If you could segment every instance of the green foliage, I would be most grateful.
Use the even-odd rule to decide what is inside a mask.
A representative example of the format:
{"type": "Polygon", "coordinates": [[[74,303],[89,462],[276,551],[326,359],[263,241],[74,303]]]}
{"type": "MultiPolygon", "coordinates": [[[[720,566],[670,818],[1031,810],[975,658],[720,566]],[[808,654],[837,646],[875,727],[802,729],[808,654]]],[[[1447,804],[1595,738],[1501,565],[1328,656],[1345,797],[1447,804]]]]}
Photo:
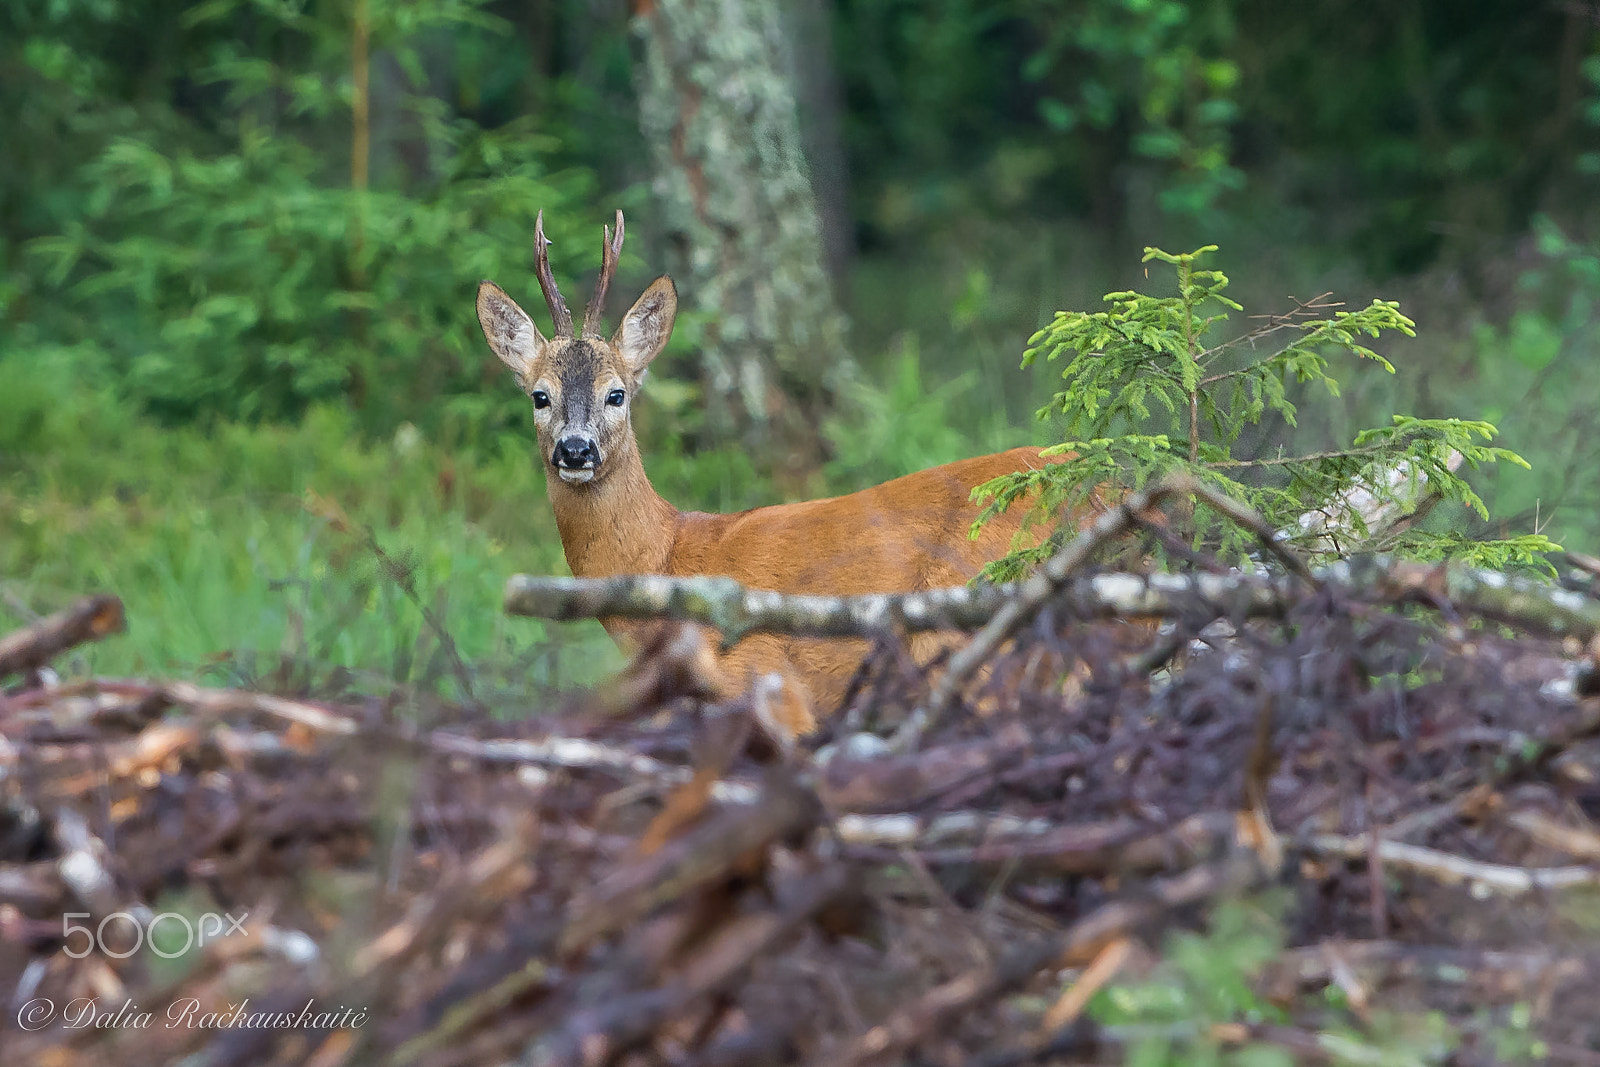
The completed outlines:
{"type": "MultiPolygon", "coordinates": [[[[1256,993],[1254,981],[1264,966],[1280,954],[1283,937],[1281,915],[1287,900],[1280,894],[1268,894],[1258,898],[1225,902],[1212,909],[1206,934],[1181,933],[1170,936],[1162,965],[1142,981],[1110,987],[1091,1003],[1090,1013],[1103,1025],[1127,1035],[1130,1043],[1128,1063],[1148,1067],[1210,1064],[1237,1067],[1286,1067],[1298,1061],[1288,1049],[1264,1040],[1224,1043],[1221,1036],[1237,1032],[1237,1026],[1289,1023],[1283,1010],[1256,993]]],[[[1329,1009],[1320,1013],[1313,1038],[1327,1062],[1402,1067],[1440,1061],[1459,1040],[1437,1015],[1377,1012],[1359,1025],[1344,1006],[1330,1000],[1329,1009]]]]}
{"type": "MultiPolygon", "coordinates": [[[[853,413],[847,418],[830,419],[823,427],[834,453],[824,473],[831,484],[847,489],[861,488],[973,454],[975,446],[970,434],[962,431],[958,413],[964,399],[976,390],[978,374],[970,370],[933,388],[927,388],[915,336],[906,335],[890,369],[891,378],[882,388],[864,382],[856,384],[853,413]]],[[[989,436],[1000,437],[993,425],[989,436]]]]}
{"type": "Polygon", "coordinates": [[[1238,901],[1225,902],[1212,911],[1210,934],[1179,933],[1170,937],[1164,966],[1146,982],[1114,986],[1095,998],[1090,1012],[1102,1025],[1137,1028],[1145,1033],[1130,1048],[1129,1062],[1147,1067],[1198,1063],[1262,1065],[1293,1062],[1271,1046],[1252,1043],[1225,1053],[1210,1031],[1216,1023],[1280,1021],[1282,1013],[1259,998],[1250,984],[1262,967],[1282,950],[1282,930],[1276,914],[1282,907],[1282,900],[1268,898],[1265,906],[1238,901]]]}
{"type": "Polygon", "coordinates": [[[1024,79],[1045,88],[1037,109],[1047,128],[1066,136],[1081,125],[1101,135],[1120,126],[1131,131],[1129,154],[1163,169],[1165,180],[1156,200],[1167,211],[1191,216],[1209,212],[1224,192],[1242,187],[1245,175],[1231,163],[1230,127],[1239,117],[1240,66],[1226,54],[1234,32],[1231,4],[1180,0],[1100,0],[1085,5],[1072,17],[1062,18],[1056,4],[1037,0],[1019,6],[1048,34],[1042,47],[1027,58],[1022,69],[1024,79]]]}
{"type": "Polygon", "coordinates": [[[121,327],[94,331],[95,363],[86,372],[122,376],[125,396],[171,421],[213,416],[279,419],[296,417],[313,401],[349,397],[371,427],[391,426],[404,418],[453,417],[475,432],[491,417],[504,425],[513,391],[485,392],[483,346],[461,314],[480,276],[524,277],[534,211],[574,200],[586,184],[573,176],[548,178],[538,160],[540,141],[518,127],[492,135],[461,130],[447,179],[425,198],[323,186],[315,156],[292,142],[244,130],[237,152],[210,158],[165,154],[149,143],[119,139],[90,170],[100,210],[59,238],[41,239],[34,246],[55,280],[79,279],[68,292],[87,323],[121,327]]]}
{"type": "Polygon", "coordinates": [[[1155,186],[1154,204],[1177,218],[1211,214],[1221,196],[1244,185],[1244,173],[1232,162],[1232,128],[1240,119],[1241,67],[1236,55],[1234,3],[1229,0],[1093,0],[1065,5],[1057,0],[912,5],[900,0],[858,0],[845,6],[837,25],[842,73],[853,99],[851,140],[868,180],[868,218],[890,230],[922,223],[956,206],[1015,208],[1036,198],[1058,210],[1064,193],[1075,209],[1116,194],[1130,164],[1155,186]]]}
{"type": "MultiPolygon", "coordinates": [[[[493,275],[513,284],[529,277],[534,213],[544,207],[563,277],[579,276],[594,258],[594,179],[585,169],[558,165],[556,139],[524,120],[490,131],[445,110],[427,90],[423,48],[441,32],[481,35],[498,27],[475,0],[375,0],[366,6],[371,49],[380,50],[382,81],[372,87],[375,113],[406,117],[409,161],[390,160],[369,188],[359,141],[372,133],[353,117],[352,18],[342,8],[211,0],[184,12],[183,24],[192,35],[248,19],[256,29],[250,39],[215,39],[192,77],[220,97],[220,111],[202,126],[174,114],[110,135],[79,173],[83,210],[28,247],[38,295],[15,339],[23,347],[51,339],[77,342],[83,375],[116,383],[126,398],[171,423],[214,418],[294,419],[316,402],[349,401],[366,431],[386,432],[407,419],[459,441],[484,442],[520,419],[516,391],[484,386],[492,366],[470,317],[477,280],[493,275]]],[[[66,72],[72,66],[52,61],[44,70],[66,72]]]]}
{"type": "MultiPolygon", "coordinates": [[[[1255,441],[1257,459],[1235,457],[1242,436],[1269,418],[1293,428],[1298,413],[1290,388],[1312,387],[1335,399],[1341,394],[1330,360],[1338,353],[1373,362],[1392,374],[1394,366],[1364,342],[1390,331],[1412,336],[1414,323],[1392,302],[1377,300],[1355,312],[1317,301],[1266,319],[1242,335],[1214,342],[1208,336],[1241,306],[1224,294],[1229,282],[1223,272],[1196,267],[1214,245],[1181,256],[1147,248],[1144,259],[1170,264],[1176,276],[1176,295],[1161,298],[1127,290],[1106,295],[1107,312],[1061,312],[1031,338],[1023,362],[1063,358],[1065,384],[1038,416],[1061,415],[1066,440],[1048,450],[1063,462],[992,480],[973,494],[988,503],[974,527],[1036,493],[1035,515],[1050,516],[1083,504],[1097,488],[1139,488],[1173,472],[1186,471],[1257,510],[1295,547],[1315,558],[1382,549],[1429,558],[1462,558],[1526,566],[1557,546],[1539,534],[1474,545],[1393,522],[1423,506],[1425,493],[1488,516],[1483,502],[1456,468],[1462,464],[1472,470],[1503,460],[1527,468],[1522,456],[1489,443],[1497,432],[1488,422],[1394,416],[1389,425],[1358,431],[1348,447],[1301,455],[1265,454],[1265,436],[1255,441]]],[[[1252,548],[1253,536],[1198,503],[1191,537],[1243,562],[1252,548]]],[[[1011,580],[1054,550],[1048,543],[990,565],[986,577],[1011,580]]]]}
{"type": "Polygon", "coordinates": [[[1600,68],[1596,40],[1564,12],[1515,4],[1479,5],[1468,19],[1443,0],[1397,5],[1355,19],[1346,3],[1299,4],[1290,19],[1275,5],[1238,0],[848,0],[836,16],[837,61],[850,105],[845,118],[859,221],[892,238],[924,244],[925,229],[971,230],[971,215],[1085,220],[1107,242],[1188,243],[1198,234],[1227,235],[1231,247],[1297,244],[1323,264],[1354,261],[1377,281],[1426,268],[1444,255],[1453,267],[1521,233],[1537,208],[1582,216],[1600,155],[1593,150],[1600,68]]]}
{"type": "Polygon", "coordinates": [[[1590,554],[1600,542],[1600,434],[1595,433],[1595,397],[1600,395],[1600,363],[1592,355],[1600,341],[1600,247],[1560,228],[1549,217],[1535,218],[1534,238],[1514,277],[1512,312],[1495,317],[1476,310],[1460,355],[1447,352],[1435,378],[1482,399],[1486,419],[1540,451],[1531,476],[1508,470],[1481,480],[1481,491],[1498,519],[1494,529],[1505,537],[1511,524],[1532,528],[1590,554]]]}

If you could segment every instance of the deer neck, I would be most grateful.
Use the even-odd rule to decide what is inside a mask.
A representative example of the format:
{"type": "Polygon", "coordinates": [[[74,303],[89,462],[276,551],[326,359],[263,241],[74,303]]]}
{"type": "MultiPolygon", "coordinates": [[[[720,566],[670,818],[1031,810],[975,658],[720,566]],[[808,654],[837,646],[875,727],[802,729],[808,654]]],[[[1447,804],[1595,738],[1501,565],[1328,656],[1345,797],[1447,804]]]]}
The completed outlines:
{"type": "Polygon", "coordinates": [[[664,572],[678,524],[679,511],[656,493],[646,475],[636,447],[631,447],[619,466],[597,484],[570,486],[547,471],[548,490],[569,568],[576,577],[601,577],[615,574],[664,572]]]}

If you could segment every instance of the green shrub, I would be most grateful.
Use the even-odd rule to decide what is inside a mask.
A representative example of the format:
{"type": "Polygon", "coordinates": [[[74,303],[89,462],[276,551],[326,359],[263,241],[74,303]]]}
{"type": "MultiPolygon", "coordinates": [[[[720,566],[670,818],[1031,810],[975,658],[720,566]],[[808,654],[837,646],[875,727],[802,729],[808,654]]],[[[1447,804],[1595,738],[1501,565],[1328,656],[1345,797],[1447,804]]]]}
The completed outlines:
{"type": "Polygon", "coordinates": [[[83,376],[115,384],[123,398],[169,423],[211,419],[293,420],[315,403],[346,400],[366,432],[388,432],[407,419],[456,441],[483,442],[521,418],[515,389],[485,387],[499,375],[472,322],[469,308],[481,277],[530,278],[534,213],[545,209],[557,272],[573,278],[592,265],[599,226],[592,173],[559,162],[557,138],[527,119],[486,131],[464,117],[449,118],[425,89],[420,50],[433,30],[494,27],[475,0],[377,0],[370,5],[370,46],[400,67],[398,98],[384,102],[404,116],[421,163],[381,167],[369,188],[356,122],[352,124],[351,20],[342,9],[216,0],[185,12],[186,32],[248,16],[257,29],[250,47],[231,37],[215,41],[195,79],[226,101],[205,123],[174,111],[106,134],[105,146],[78,171],[82,204],[57,235],[32,241],[28,261],[56,291],[36,293],[15,327],[14,349],[31,349],[49,337],[74,346],[83,376]]]}
{"type": "MultiPolygon", "coordinates": [[[[1243,435],[1271,417],[1291,429],[1298,413],[1290,387],[1312,385],[1336,400],[1340,384],[1330,371],[1331,354],[1353,356],[1393,374],[1394,366],[1364,342],[1387,331],[1413,335],[1413,324],[1393,302],[1377,300],[1353,312],[1323,301],[1304,304],[1230,339],[1215,339],[1212,332],[1242,307],[1225,294],[1229,279],[1220,271],[1196,268],[1199,260],[1216,248],[1208,246],[1183,256],[1147,248],[1144,259],[1170,264],[1176,276],[1176,295],[1161,298],[1130,291],[1106,294],[1106,312],[1061,312],[1031,339],[1024,360],[1065,358],[1064,386],[1038,416],[1063,418],[1066,440],[1048,450],[1066,461],[992,480],[974,491],[987,504],[974,529],[1028,494],[1038,493],[1034,513],[1047,517],[1084,504],[1093,490],[1139,488],[1173,472],[1185,471],[1258,511],[1291,544],[1315,559],[1381,549],[1431,559],[1453,557],[1491,566],[1534,565],[1540,553],[1560,547],[1538,533],[1496,541],[1473,541],[1451,532],[1424,530],[1405,522],[1372,522],[1380,511],[1397,520],[1426,506],[1430,495],[1488,516],[1485,505],[1454,465],[1475,469],[1501,461],[1529,466],[1517,453],[1489,444],[1497,432],[1489,422],[1394,415],[1389,424],[1358,431],[1348,446],[1299,454],[1265,448],[1268,438],[1257,434],[1255,456],[1236,456],[1243,435]],[[1380,507],[1359,503],[1364,494],[1380,507]]],[[[1254,537],[1199,502],[1190,529],[1192,540],[1245,563],[1254,537]]],[[[1056,550],[1054,541],[1010,555],[985,570],[992,580],[1011,580],[1056,550]]]]}

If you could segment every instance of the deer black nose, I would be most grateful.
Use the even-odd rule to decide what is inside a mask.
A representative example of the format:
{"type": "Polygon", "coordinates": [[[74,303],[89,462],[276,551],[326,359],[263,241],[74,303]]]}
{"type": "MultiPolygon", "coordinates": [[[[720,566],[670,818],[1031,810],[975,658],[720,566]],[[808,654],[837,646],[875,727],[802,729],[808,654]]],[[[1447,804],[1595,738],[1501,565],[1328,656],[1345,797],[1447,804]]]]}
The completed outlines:
{"type": "Polygon", "coordinates": [[[558,441],[554,449],[553,462],[558,468],[573,469],[588,469],[597,465],[600,457],[597,445],[593,439],[577,436],[568,436],[558,441]]]}

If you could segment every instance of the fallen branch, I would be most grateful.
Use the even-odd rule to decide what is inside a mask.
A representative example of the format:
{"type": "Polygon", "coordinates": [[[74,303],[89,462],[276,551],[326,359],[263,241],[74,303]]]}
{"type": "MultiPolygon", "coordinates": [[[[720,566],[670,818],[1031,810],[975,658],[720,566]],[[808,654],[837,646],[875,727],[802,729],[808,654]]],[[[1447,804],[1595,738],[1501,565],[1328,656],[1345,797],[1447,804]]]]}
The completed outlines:
{"type": "MultiPolygon", "coordinates": [[[[508,763],[576,770],[600,770],[652,781],[664,787],[680,785],[691,778],[693,772],[623,748],[581,738],[555,736],[538,739],[485,739],[441,729],[416,737],[357,719],[358,708],[291,699],[243,690],[202,687],[188,682],[144,683],[99,679],[73,685],[71,694],[82,697],[106,695],[133,700],[153,700],[167,706],[183,708],[215,720],[229,714],[258,714],[324,734],[386,738],[400,744],[417,744],[436,753],[470,758],[490,763],[508,763]]],[[[755,799],[758,790],[748,783],[720,781],[712,786],[715,800],[746,804],[755,799]]],[[[0,714],[8,714],[42,703],[30,693],[0,702],[0,714]]],[[[0,768],[12,761],[0,748],[0,768]]],[[[262,735],[261,742],[275,743],[275,735],[262,735]]],[[[242,743],[235,737],[223,739],[225,745],[242,743]]],[[[135,756],[147,749],[130,749],[135,756]]]]}
{"type": "Polygon", "coordinates": [[[70,607],[33,623],[0,638],[0,681],[11,674],[35,671],[54,657],[79,645],[104,638],[125,629],[123,605],[117,597],[110,595],[84,597],[70,607]]]}
{"type": "MultiPolygon", "coordinates": [[[[98,679],[79,686],[79,692],[110,694],[127,698],[160,700],[171,706],[185,707],[208,716],[218,716],[243,712],[260,714],[322,733],[349,735],[357,733],[362,726],[353,716],[356,709],[334,710],[333,706],[243,690],[205,687],[186,682],[146,683],[98,679]]],[[[0,711],[10,711],[9,705],[0,703],[0,711]]]]}
{"type": "MultiPolygon", "coordinates": [[[[1162,689],[1126,674],[1131,648],[1080,628],[1023,627],[999,647],[984,719],[935,727],[910,754],[886,755],[878,738],[838,731],[825,758],[787,761],[755,737],[743,701],[694,716],[683,705],[717,699],[715,640],[703,622],[658,627],[660,638],[606,696],[566,697],[544,718],[512,726],[477,713],[415,722],[380,712],[380,699],[283,697],[179,683],[87,680],[0,697],[0,957],[17,956],[12,1005],[93,995],[104,1001],[301,1011],[309,1002],[370,1006],[369,1027],[192,1029],[159,1048],[65,1025],[6,1035],[10,1058],[74,1067],[108,1057],[337,1064],[375,1060],[426,1067],[519,1061],[576,1064],[894,1063],[919,1057],[977,1067],[1127,1058],[1134,1042],[1169,1040],[1175,1057],[1268,1042],[1302,1062],[1375,1062],[1389,1050],[1327,1010],[1330,986],[1362,1027],[1369,1011],[1428,1012],[1467,1048],[1519,1004],[1552,1062],[1597,1062],[1591,995],[1600,948],[1550,911],[1555,891],[1600,883],[1600,835],[1580,804],[1600,780],[1600,705],[1563,689],[1579,643],[1509,640],[1456,600],[1449,568],[1376,561],[1330,570],[1327,595],[1308,595],[1298,578],[1071,574],[1052,603],[1116,592],[1122,605],[1180,604],[1184,647],[1208,617],[1222,620],[1162,689]],[[1295,899],[1289,950],[1248,979],[1277,1017],[1181,1020],[1142,1011],[1124,1026],[1084,1018],[1094,991],[1173,975],[1164,929],[1201,927],[1216,900],[1271,882],[1295,899]],[[248,935],[197,941],[178,979],[77,947],[105,921],[117,949],[129,925],[184,940],[180,917],[152,914],[169,893],[195,894],[249,920],[248,935]],[[1485,930],[1515,932],[1518,952],[1471,949],[1485,930]],[[1393,941],[1347,943],[1368,918],[1393,941]],[[1292,625],[1245,626],[1246,616],[1287,611],[1292,625]],[[1036,684],[1065,661],[1074,671],[1061,688],[1036,684]],[[1451,627],[1416,625],[1422,610],[1446,611],[1451,627]],[[1387,901],[1380,910],[1363,890],[1371,870],[1387,901]],[[1276,841],[1299,862],[1278,866],[1276,841]],[[1422,662],[1427,685],[1402,676],[1422,662]]],[[[927,691],[886,640],[861,703],[888,714],[927,691]]]]}
{"type": "MultiPolygon", "coordinates": [[[[691,769],[667,764],[648,756],[581,738],[555,737],[540,739],[481,739],[437,729],[425,737],[427,747],[437,752],[465,756],[486,762],[522,764],[569,769],[597,769],[652,780],[663,786],[680,786],[694,777],[691,769]]],[[[718,781],[712,785],[712,796],[718,800],[736,803],[752,803],[759,795],[759,790],[749,783],[718,781]]]]}
{"type": "Polygon", "coordinates": [[[723,877],[776,842],[792,838],[813,826],[821,814],[812,794],[794,782],[776,778],[763,790],[759,803],[719,811],[684,836],[611,872],[574,905],[557,944],[564,955],[633,922],[656,906],[723,877]]]}
{"type": "MultiPolygon", "coordinates": [[[[1600,884],[1600,869],[1585,867],[1533,868],[1485,863],[1427,847],[1380,839],[1377,843],[1378,854],[1384,863],[1413,871],[1445,884],[1469,883],[1475,893],[1517,895],[1537,890],[1553,890],[1600,884]]],[[[1310,850],[1321,855],[1350,859],[1366,859],[1372,850],[1371,839],[1333,835],[1315,835],[1309,842],[1310,850]]]]}
{"type": "MultiPolygon", "coordinates": [[[[731,579],[645,575],[598,579],[544,578],[517,575],[506,598],[510,614],[566,620],[612,616],[643,619],[668,617],[713,626],[729,625],[741,637],[755,631],[815,637],[868,637],[887,628],[899,627],[907,633],[947,630],[976,630],[988,624],[1018,590],[1018,586],[964,586],[911,594],[885,594],[856,597],[823,597],[747,590],[731,579]],[[947,612],[934,605],[935,600],[953,607],[947,612]]],[[[1237,575],[1156,573],[1147,575],[1112,572],[1072,579],[1057,589],[1053,599],[1065,612],[1088,620],[1127,617],[1179,617],[1193,608],[1195,600],[1225,604],[1248,617],[1277,616],[1296,599],[1296,587],[1287,579],[1237,575]]]]}
{"type": "Polygon", "coordinates": [[[1047,763],[1027,758],[1035,740],[1026,731],[1001,727],[988,736],[931,747],[915,754],[899,757],[884,756],[880,744],[856,756],[835,748],[830,758],[819,754],[817,788],[831,810],[861,813],[904,813],[940,797],[947,809],[967,806],[959,797],[980,795],[984,790],[995,787],[1008,774],[1029,773],[1040,766],[1047,777],[1069,769],[1076,754],[1051,753],[1056,758],[1047,763]]]}
{"type": "Polygon", "coordinates": [[[725,989],[761,955],[771,950],[843,893],[849,885],[848,872],[830,866],[790,886],[781,907],[751,915],[738,916],[723,924],[694,956],[680,964],[661,986],[572,1011],[564,1025],[558,1032],[537,1039],[525,1060],[546,1067],[606,1062],[643,1040],[696,999],[725,989]]]}
{"type": "MultiPolygon", "coordinates": [[[[597,579],[515,576],[508,582],[505,607],[509,614],[565,620],[611,616],[630,618],[675,618],[721,628],[736,640],[754,631],[820,637],[865,637],[895,626],[908,633],[942,630],[975,630],[993,625],[1003,609],[1013,628],[1025,614],[1051,600],[1072,616],[1088,619],[1180,617],[1200,602],[1226,607],[1226,613],[1248,617],[1277,617],[1300,599],[1301,591],[1289,578],[1239,574],[1135,574],[1111,572],[1062,580],[1040,593],[1041,586],[1022,585],[953,587],[921,593],[826,597],[749,590],[731,579],[642,575],[597,579]],[[1007,609],[1022,596],[1032,606],[1007,609]]],[[[1600,600],[1538,580],[1454,565],[1439,565],[1377,556],[1312,570],[1315,581],[1352,592],[1390,596],[1422,592],[1448,601],[1457,611],[1478,614],[1537,633],[1588,638],[1600,633],[1600,600]]]]}
{"type": "Polygon", "coordinates": [[[1155,830],[1132,819],[1074,825],[1051,820],[960,812],[919,820],[912,816],[841,816],[834,828],[850,859],[891,863],[908,848],[927,866],[1005,865],[1091,876],[1172,868],[1209,858],[1225,845],[1235,829],[1235,816],[1226,812],[1198,813],[1167,829],[1155,830]]]}
{"type": "Polygon", "coordinates": [[[508,614],[566,621],[613,616],[628,618],[674,618],[712,626],[723,632],[725,645],[732,645],[749,633],[758,631],[825,637],[865,636],[886,631],[970,630],[982,626],[1008,598],[1011,587],[959,586],[918,593],[839,597],[786,594],[746,588],[731,578],[699,576],[625,575],[591,580],[518,575],[507,580],[503,607],[508,614]]]}

